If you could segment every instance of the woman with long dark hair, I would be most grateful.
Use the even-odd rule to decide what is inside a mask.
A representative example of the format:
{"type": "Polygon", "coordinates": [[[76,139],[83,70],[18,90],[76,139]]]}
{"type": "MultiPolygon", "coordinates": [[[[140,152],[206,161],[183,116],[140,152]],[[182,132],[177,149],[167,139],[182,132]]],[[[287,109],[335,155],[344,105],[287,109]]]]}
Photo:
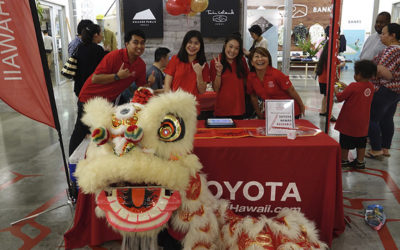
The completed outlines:
{"type": "Polygon", "coordinates": [[[221,53],[210,62],[210,76],[213,83],[213,88],[217,93],[216,106],[215,104],[214,116],[219,117],[229,117],[235,119],[242,119],[245,112],[245,95],[244,91],[248,70],[247,64],[244,58],[243,49],[243,43],[240,34],[235,33],[226,38],[221,53]]]}
{"type": "Polygon", "coordinates": [[[165,75],[164,88],[165,91],[176,91],[177,89],[181,89],[197,97],[206,91],[207,83],[209,81],[209,67],[206,61],[204,43],[201,33],[195,29],[187,32],[183,39],[180,49],[177,55],[172,56],[172,57],[164,71],[165,75]]]}
{"type": "Polygon", "coordinates": [[[96,24],[91,24],[83,29],[81,37],[82,42],[77,48],[74,54],[78,62],[78,66],[75,78],[74,91],[77,96],[79,96],[80,91],[83,85],[87,78],[91,75],[106,53],[102,47],[98,45],[101,41],[103,36],[101,30],[100,26],[96,24]]]}
{"type": "MultiPolygon", "coordinates": [[[[106,53],[102,47],[98,45],[102,39],[102,33],[99,25],[95,24],[90,24],[84,28],[81,35],[82,43],[78,46],[76,50],[73,54],[77,59],[77,71],[74,80],[74,91],[77,97],[78,96],[86,80],[94,71],[107,52],[106,53]]],[[[90,133],[88,127],[81,122],[81,118],[83,113],[83,104],[78,101],[78,114],[74,130],[70,139],[69,148],[69,155],[71,155],[82,141],[86,135],[90,133]]]]}

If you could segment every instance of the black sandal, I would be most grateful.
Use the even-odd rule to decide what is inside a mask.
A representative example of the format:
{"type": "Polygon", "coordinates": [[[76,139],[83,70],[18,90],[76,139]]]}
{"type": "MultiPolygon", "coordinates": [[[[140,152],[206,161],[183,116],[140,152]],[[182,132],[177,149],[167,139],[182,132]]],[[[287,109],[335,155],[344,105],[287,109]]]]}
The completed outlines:
{"type": "Polygon", "coordinates": [[[384,156],[382,155],[384,154],[379,154],[375,155],[370,152],[372,151],[367,151],[365,155],[365,157],[371,159],[382,160],[384,156]]]}

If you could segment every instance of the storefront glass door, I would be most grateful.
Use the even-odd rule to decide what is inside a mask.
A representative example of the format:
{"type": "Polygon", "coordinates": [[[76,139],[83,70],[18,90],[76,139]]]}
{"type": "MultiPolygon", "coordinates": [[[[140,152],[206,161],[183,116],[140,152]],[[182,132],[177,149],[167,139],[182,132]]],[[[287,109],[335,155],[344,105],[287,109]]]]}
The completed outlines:
{"type": "Polygon", "coordinates": [[[41,30],[48,30],[49,35],[52,39],[52,53],[48,53],[47,58],[53,85],[64,83],[67,79],[63,77],[60,73],[63,63],[67,60],[68,54],[67,50],[68,42],[66,30],[65,19],[65,11],[63,7],[56,5],[48,4],[50,5],[42,5],[44,11],[43,20],[41,20],[41,30]]]}
{"type": "MultiPolygon", "coordinates": [[[[268,1],[262,0],[244,0],[246,8],[244,24],[244,46],[248,49],[253,45],[253,40],[248,30],[253,25],[258,25],[262,30],[262,35],[267,41],[268,45],[268,49],[272,57],[272,65],[280,70],[284,51],[290,55],[300,59],[304,57],[315,57],[314,52],[318,51],[323,45],[319,46],[325,39],[325,27],[329,25],[332,5],[332,0],[291,0],[292,8],[288,10],[288,16],[285,18],[285,12],[288,8],[286,0],[272,0],[268,1]],[[310,41],[314,49],[312,55],[305,51],[310,41]],[[290,27],[285,27],[285,20],[291,18],[290,27]],[[290,44],[286,50],[284,47],[286,40],[290,40],[288,45],[290,44]],[[289,32],[287,36],[284,35],[289,28],[289,32]]],[[[306,69],[303,74],[307,77],[306,69]]],[[[289,58],[284,59],[289,61],[289,58]]]]}

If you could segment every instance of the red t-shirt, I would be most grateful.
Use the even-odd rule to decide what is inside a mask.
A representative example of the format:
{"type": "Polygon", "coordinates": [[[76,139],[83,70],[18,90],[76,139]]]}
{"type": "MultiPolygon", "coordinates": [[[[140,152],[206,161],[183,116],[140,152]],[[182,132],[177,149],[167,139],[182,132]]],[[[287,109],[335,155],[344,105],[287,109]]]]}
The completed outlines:
{"type": "Polygon", "coordinates": [[[349,136],[356,137],[362,137],[367,136],[368,132],[370,113],[371,104],[374,92],[374,85],[370,82],[353,82],[340,93],[336,95],[338,102],[345,101],[341,110],[335,126],[335,129],[344,134],[349,136]]]}
{"type": "MultiPolygon", "coordinates": [[[[255,72],[249,73],[247,80],[247,94],[254,94],[258,96],[264,100],[269,99],[294,99],[288,94],[288,90],[292,85],[292,84],[288,77],[280,71],[270,66],[268,66],[262,82],[260,81],[255,72]]],[[[299,104],[295,100],[295,116],[300,115],[300,108],[299,104]]]]}
{"type": "MultiPolygon", "coordinates": [[[[180,88],[181,89],[196,96],[196,99],[199,94],[197,86],[197,80],[195,71],[193,70],[192,63],[186,63],[182,62],[178,59],[177,55],[174,55],[169,62],[167,66],[164,71],[164,73],[169,75],[173,77],[171,85],[171,91],[175,91],[180,88]]],[[[204,82],[210,82],[209,67],[205,61],[206,66],[203,69],[202,74],[204,82]]],[[[194,64],[198,63],[198,60],[193,61],[194,64]]]]}
{"type": "MultiPolygon", "coordinates": [[[[221,76],[221,85],[219,90],[217,94],[216,103],[214,113],[217,116],[239,116],[245,114],[245,103],[244,86],[245,76],[242,78],[238,78],[236,72],[237,65],[235,59],[230,65],[232,70],[226,69],[221,76]]],[[[215,61],[214,58],[210,63],[210,76],[212,81],[214,81],[216,76],[215,61]]],[[[242,58],[243,63],[246,73],[248,73],[248,67],[246,62],[244,58],[242,58]]]]}
{"type": "Polygon", "coordinates": [[[79,95],[79,102],[85,102],[91,98],[98,96],[106,98],[110,101],[114,101],[118,96],[120,94],[134,82],[135,82],[137,86],[142,86],[146,84],[146,66],[143,60],[139,57],[131,64],[128,57],[127,50],[125,49],[121,49],[119,50],[115,50],[107,54],[102,60],[95,70],[93,74],[114,74],[118,72],[123,62],[124,64],[124,68],[128,68],[130,72],[135,72],[134,76],[133,76],[106,84],[102,84],[92,83],[92,75],[88,77],[82,88],[82,89],[79,95]]]}

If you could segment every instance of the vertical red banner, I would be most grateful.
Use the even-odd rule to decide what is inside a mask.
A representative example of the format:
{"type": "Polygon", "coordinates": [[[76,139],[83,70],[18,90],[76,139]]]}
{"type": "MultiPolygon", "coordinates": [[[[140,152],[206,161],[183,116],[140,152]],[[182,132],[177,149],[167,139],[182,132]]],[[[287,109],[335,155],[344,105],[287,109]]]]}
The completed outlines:
{"type": "Polygon", "coordinates": [[[326,121],[325,133],[328,133],[329,129],[330,121],[329,123],[332,113],[333,98],[334,92],[334,87],[336,80],[337,65],[337,61],[339,41],[339,35],[340,37],[339,31],[341,12],[341,0],[332,0],[332,10],[331,15],[329,35],[328,60],[328,69],[327,102],[327,107],[328,115],[326,121]]]}
{"type": "Polygon", "coordinates": [[[4,0],[0,2],[0,98],[11,107],[20,113],[34,120],[55,128],[55,124],[44,74],[35,28],[33,22],[29,0],[4,0]]]}

